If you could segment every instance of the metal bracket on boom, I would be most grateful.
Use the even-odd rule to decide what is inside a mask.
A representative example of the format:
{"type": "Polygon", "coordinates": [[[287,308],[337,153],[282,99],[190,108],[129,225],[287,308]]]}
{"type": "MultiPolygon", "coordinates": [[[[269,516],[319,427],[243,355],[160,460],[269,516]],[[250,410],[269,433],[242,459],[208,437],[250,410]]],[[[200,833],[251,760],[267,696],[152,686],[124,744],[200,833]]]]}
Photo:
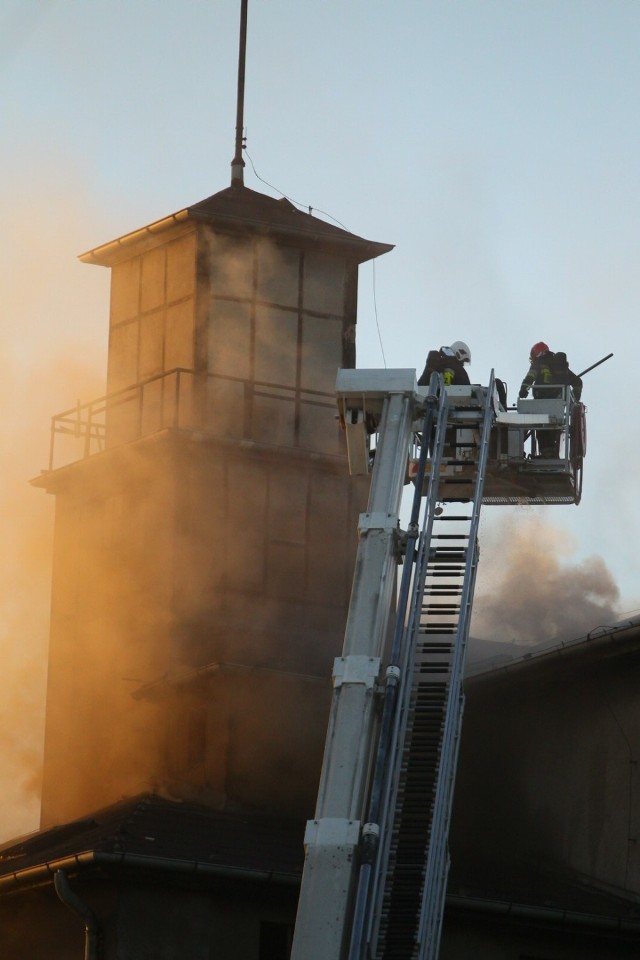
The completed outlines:
{"type": "Polygon", "coordinates": [[[372,513],[360,513],[358,531],[360,536],[370,530],[374,530],[395,533],[398,529],[399,520],[397,515],[393,514],[386,514],[383,512],[376,512],[372,513]]]}
{"type": "Polygon", "coordinates": [[[330,817],[307,822],[304,841],[305,846],[315,845],[340,846],[354,846],[358,844],[360,837],[360,821],[341,818],[330,817]]]}
{"type": "Polygon", "coordinates": [[[333,681],[334,688],[338,687],[344,683],[360,683],[370,688],[374,687],[380,672],[380,665],[381,661],[379,657],[369,657],[365,655],[351,655],[344,657],[339,657],[334,660],[333,681]]]}
{"type": "Polygon", "coordinates": [[[358,535],[360,539],[369,532],[384,533],[390,535],[393,539],[394,556],[399,563],[406,552],[407,532],[402,530],[399,525],[399,519],[397,515],[380,512],[374,513],[362,513],[359,518],[358,535]]]}

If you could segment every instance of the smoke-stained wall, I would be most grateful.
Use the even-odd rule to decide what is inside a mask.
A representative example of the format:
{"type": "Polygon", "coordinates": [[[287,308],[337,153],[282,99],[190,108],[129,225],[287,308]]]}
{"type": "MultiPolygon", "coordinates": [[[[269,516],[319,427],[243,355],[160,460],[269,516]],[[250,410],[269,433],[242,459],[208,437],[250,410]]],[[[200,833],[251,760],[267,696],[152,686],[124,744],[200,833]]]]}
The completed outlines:
{"type": "Polygon", "coordinates": [[[640,779],[637,766],[640,749],[640,713],[637,694],[638,626],[541,655],[529,663],[521,662],[467,682],[467,698],[451,838],[453,882],[472,888],[475,881],[486,889],[511,891],[519,877],[546,871],[575,883],[583,883],[633,898],[640,896],[640,860],[638,849],[640,779]]]}
{"type": "Polygon", "coordinates": [[[333,393],[337,368],[354,363],[357,263],[352,256],[311,245],[282,244],[246,231],[240,237],[217,233],[210,225],[178,224],[159,238],[145,233],[114,258],[113,269],[105,445],[101,453],[47,473],[37,482],[56,495],[57,505],[42,814],[43,828],[125,796],[148,790],[198,798],[220,807],[274,809],[307,815],[312,808],[326,727],[332,658],[340,653],[355,553],[358,514],[366,507],[367,484],[349,478],[333,393]]]}
{"type": "MultiPolygon", "coordinates": [[[[258,960],[266,956],[284,956],[286,950],[268,951],[264,936],[270,927],[282,935],[294,920],[297,889],[294,884],[241,884],[231,879],[189,884],[169,873],[153,877],[103,871],[100,879],[86,875],[74,876],[69,884],[72,891],[97,916],[97,937],[99,956],[105,960],[135,957],[139,960],[157,960],[170,957],[199,958],[213,956],[258,960]]],[[[53,954],[59,960],[76,960],[86,949],[83,919],[58,898],[51,883],[22,892],[18,897],[5,896],[0,901],[0,947],[3,956],[12,960],[24,960],[53,954]]]]}

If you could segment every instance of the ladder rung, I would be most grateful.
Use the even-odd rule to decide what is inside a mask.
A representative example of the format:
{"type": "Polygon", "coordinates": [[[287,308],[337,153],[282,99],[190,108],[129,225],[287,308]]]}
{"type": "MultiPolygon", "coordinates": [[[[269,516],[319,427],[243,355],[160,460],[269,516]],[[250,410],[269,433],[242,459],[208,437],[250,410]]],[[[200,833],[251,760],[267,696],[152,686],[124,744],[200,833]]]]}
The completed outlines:
{"type": "Polygon", "coordinates": [[[434,521],[471,521],[472,517],[461,515],[443,515],[445,514],[434,517],[434,521]]]}
{"type": "Polygon", "coordinates": [[[442,540],[448,540],[469,539],[470,534],[466,533],[445,533],[441,534],[433,534],[431,539],[442,540]]]}

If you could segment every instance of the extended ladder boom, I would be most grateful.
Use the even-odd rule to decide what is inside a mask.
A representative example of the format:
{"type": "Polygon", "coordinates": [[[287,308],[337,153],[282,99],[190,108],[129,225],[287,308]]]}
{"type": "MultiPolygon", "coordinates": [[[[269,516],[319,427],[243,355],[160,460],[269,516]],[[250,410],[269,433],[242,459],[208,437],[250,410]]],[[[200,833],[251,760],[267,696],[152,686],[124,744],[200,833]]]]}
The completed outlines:
{"type": "Polygon", "coordinates": [[[306,856],[291,960],[436,960],[448,870],[447,840],[463,705],[462,676],[478,557],[477,534],[490,434],[494,421],[493,373],[488,388],[473,388],[451,396],[435,374],[427,395],[415,385],[415,370],[339,372],[338,390],[352,473],[369,471],[368,435],[375,424],[379,434],[367,513],[360,517],[360,541],[343,653],[334,666],[334,691],[316,814],[305,835],[306,856]],[[418,415],[420,419],[420,455],[411,520],[404,536],[399,529],[400,502],[418,415]],[[465,472],[460,498],[465,504],[453,516],[442,514],[440,476],[445,462],[449,471],[448,490],[455,489],[456,469],[465,472]],[[405,555],[392,647],[386,651],[388,625],[395,598],[395,567],[402,551],[405,555]],[[374,701],[380,693],[378,677],[383,660],[387,665],[381,721],[374,701]]]}
{"type": "Polygon", "coordinates": [[[408,662],[394,728],[394,753],[388,775],[387,802],[381,824],[382,841],[377,866],[377,890],[371,902],[368,939],[371,956],[394,960],[433,960],[437,957],[449,864],[447,843],[463,708],[462,679],[478,559],[477,535],[492,419],[493,382],[485,393],[449,404],[445,437],[437,434],[424,510],[424,521],[415,563],[411,601],[402,642],[408,662]],[[451,464],[461,460],[474,471],[473,496],[451,515],[440,512],[439,472],[446,455],[451,464]],[[446,451],[455,429],[455,438],[468,437],[454,450],[446,451]]]}

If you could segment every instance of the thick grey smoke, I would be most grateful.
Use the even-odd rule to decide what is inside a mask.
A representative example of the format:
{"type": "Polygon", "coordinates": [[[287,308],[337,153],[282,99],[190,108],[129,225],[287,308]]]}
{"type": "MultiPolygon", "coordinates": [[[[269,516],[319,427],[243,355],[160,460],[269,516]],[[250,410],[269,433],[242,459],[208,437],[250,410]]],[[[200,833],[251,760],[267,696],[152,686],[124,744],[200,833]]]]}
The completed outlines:
{"type": "Polygon", "coordinates": [[[474,636],[501,642],[530,645],[548,641],[573,639],[586,634],[597,626],[612,624],[620,615],[617,606],[620,593],[602,557],[596,555],[577,561],[571,561],[575,549],[561,523],[541,514],[520,516],[514,514],[481,537],[481,558],[471,631],[474,636]]]}

